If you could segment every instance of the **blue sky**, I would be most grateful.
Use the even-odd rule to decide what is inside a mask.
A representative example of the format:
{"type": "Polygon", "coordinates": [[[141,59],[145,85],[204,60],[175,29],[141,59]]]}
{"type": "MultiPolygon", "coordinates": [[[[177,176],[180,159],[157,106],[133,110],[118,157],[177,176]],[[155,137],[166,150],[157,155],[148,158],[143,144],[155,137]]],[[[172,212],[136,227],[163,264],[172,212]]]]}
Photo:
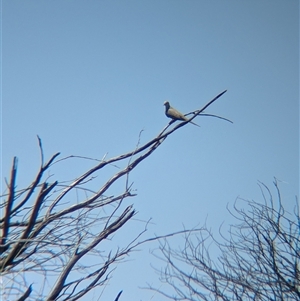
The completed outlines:
{"type": "MultiPolygon", "coordinates": [[[[205,112],[231,119],[233,124],[210,117],[199,117],[194,121],[201,125],[201,129],[189,124],[170,136],[158,150],[132,173],[131,178],[139,196],[130,200],[139,213],[137,219],[143,220],[153,219],[147,235],[155,233],[159,235],[204,223],[207,218],[207,224],[217,231],[220,224],[233,222],[225,207],[232,204],[238,196],[248,199],[261,199],[257,181],[261,181],[272,188],[273,177],[279,179],[286,205],[291,208],[295,198],[299,193],[299,2],[295,0],[244,1],[232,0],[166,1],[12,1],[2,1],[2,25],[1,160],[1,178],[8,177],[13,155],[19,158],[18,184],[20,188],[29,183],[39,167],[39,152],[36,135],[42,138],[46,157],[60,151],[62,156],[79,155],[101,159],[106,152],[108,158],[135,149],[142,129],[141,144],[152,138],[170,121],[164,115],[163,103],[167,98],[174,107],[185,113],[200,108],[219,93],[226,89],[226,93],[205,112]]],[[[132,255],[129,261],[118,267],[109,285],[103,293],[103,300],[112,300],[120,289],[124,291],[121,300],[163,300],[162,297],[138,288],[150,283],[160,285],[157,276],[149,266],[156,261],[148,252],[157,245],[149,245],[132,255]]],[[[75,178],[86,167],[79,164],[68,170],[61,169],[57,176],[62,180],[75,178]]],[[[183,240],[179,237],[174,243],[179,246],[183,240]]]]}

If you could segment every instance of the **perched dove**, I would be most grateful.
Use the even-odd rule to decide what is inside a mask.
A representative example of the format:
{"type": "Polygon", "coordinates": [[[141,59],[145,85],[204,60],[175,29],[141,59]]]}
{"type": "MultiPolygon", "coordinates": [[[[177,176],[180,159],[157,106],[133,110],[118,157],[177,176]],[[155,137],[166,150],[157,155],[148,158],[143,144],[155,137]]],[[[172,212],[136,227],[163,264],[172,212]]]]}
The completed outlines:
{"type": "MultiPolygon", "coordinates": [[[[171,107],[169,102],[167,101],[164,102],[165,108],[165,115],[170,118],[174,120],[179,120],[186,121],[188,120],[185,115],[184,115],[175,109],[176,108],[171,107]]],[[[195,123],[194,124],[191,120],[190,123],[199,127],[201,127],[195,123]]]]}

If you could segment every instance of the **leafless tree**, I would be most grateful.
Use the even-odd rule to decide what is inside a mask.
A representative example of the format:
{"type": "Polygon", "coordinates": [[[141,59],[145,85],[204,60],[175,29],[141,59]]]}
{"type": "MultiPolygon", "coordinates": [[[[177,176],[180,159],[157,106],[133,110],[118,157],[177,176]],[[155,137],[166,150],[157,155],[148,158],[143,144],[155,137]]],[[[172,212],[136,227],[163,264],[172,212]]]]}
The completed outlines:
{"type": "MultiPolygon", "coordinates": [[[[95,288],[103,285],[109,280],[116,265],[141,243],[153,240],[152,238],[140,241],[140,237],[146,230],[146,225],[133,237],[127,234],[128,241],[124,243],[122,238],[123,246],[116,245],[115,235],[124,233],[124,227],[136,214],[132,204],[128,204],[127,199],[135,196],[129,176],[133,169],[155,151],[169,135],[192,120],[211,104],[227,91],[223,91],[201,109],[194,111],[191,118],[178,124],[172,128],[169,127],[172,122],[161,131],[158,136],[141,146],[138,144],[134,150],[113,158],[97,160],[94,166],[70,182],[53,180],[52,169],[58,168],[66,168],[65,163],[78,164],[73,160],[92,160],[87,158],[71,156],[59,159],[59,152],[45,162],[42,142],[38,136],[41,158],[40,167],[32,183],[25,189],[17,189],[17,158],[13,159],[10,179],[7,183],[7,191],[2,196],[0,225],[2,232],[0,240],[0,253],[1,293],[4,299],[8,300],[78,300],[95,288]],[[119,193],[115,192],[121,189],[119,193]]],[[[116,300],[120,297],[121,292],[117,295],[116,300]]]]}
{"type": "Polygon", "coordinates": [[[286,211],[283,205],[276,178],[274,182],[276,190],[276,202],[267,186],[262,183],[258,183],[264,199],[262,203],[237,199],[232,211],[228,209],[232,216],[237,220],[237,224],[229,226],[229,230],[224,233],[223,226],[219,229],[221,236],[217,239],[206,226],[197,233],[184,234],[184,244],[182,248],[173,248],[168,239],[161,240],[159,249],[153,253],[167,264],[163,270],[156,269],[161,277],[161,281],[166,284],[164,291],[150,286],[148,288],[156,291],[173,300],[224,300],[228,301],[243,300],[279,300],[283,301],[294,300],[300,300],[300,220],[298,199],[296,198],[294,210],[292,214],[286,211]]]}

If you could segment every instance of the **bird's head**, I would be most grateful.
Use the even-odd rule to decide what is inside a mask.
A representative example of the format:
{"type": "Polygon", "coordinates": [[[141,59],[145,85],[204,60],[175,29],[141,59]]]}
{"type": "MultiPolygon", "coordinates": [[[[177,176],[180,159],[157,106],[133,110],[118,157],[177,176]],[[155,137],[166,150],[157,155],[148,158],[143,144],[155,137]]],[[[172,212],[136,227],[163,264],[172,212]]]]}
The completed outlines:
{"type": "Polygon", "coordinates": [[[168,107],[166,108],[170,107],[170,105],[169,101],[165,101],[164,104],[164,106],[168,107]]]}

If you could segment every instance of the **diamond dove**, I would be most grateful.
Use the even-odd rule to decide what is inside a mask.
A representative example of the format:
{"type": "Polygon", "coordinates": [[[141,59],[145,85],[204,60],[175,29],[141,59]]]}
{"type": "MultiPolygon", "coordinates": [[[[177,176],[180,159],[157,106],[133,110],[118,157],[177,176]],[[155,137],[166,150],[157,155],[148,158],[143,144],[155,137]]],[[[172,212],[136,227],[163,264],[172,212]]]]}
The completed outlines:
{"type": "MultiPolygon", "coordinates": [[[[187,121],[188,119],[186,116],[181,113],[174,108],[169,105],[171,104],[167,101],[164,102],[165,108],[165,115],[170,118],[174,120],[178,120],[187,121]]],[[[201,127],[195,123],[194,124],[191,120],[190,123],[199,127],[201,127]]]]}

